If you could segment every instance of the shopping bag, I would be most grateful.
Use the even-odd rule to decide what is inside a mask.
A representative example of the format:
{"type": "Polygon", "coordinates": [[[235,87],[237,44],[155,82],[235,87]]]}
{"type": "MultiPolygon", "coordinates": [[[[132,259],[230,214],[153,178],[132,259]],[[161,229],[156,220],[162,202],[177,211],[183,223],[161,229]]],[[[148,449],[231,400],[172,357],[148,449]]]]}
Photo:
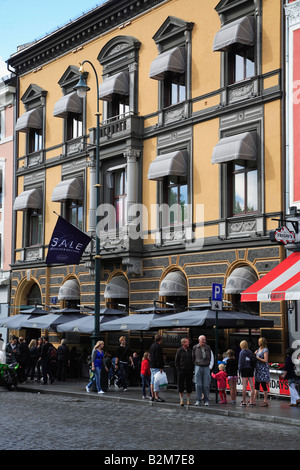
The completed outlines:
{"type": "Polygon", "coordinates": [[[154,376],[154,387],[156,390],[158,386],[160,390],[161,389],[167,388],[168,384],[168,381],[166,373],[164,371],[162,372],[158,371],[154,376]]]}

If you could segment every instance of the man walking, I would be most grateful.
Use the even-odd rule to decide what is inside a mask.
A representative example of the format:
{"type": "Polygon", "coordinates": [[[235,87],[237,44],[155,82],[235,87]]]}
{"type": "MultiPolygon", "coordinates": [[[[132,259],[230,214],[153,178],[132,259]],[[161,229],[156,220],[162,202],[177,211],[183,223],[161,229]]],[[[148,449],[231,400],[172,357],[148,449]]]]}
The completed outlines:
{"type": "Polygon", "coordinates": [[[193,362],[195,366],[195,373],[196,395],[196,401],[195,406],[199,406],[202,402],[202,397],[204,402],[205,406],[209,406],[209,397],[211,377],[210,374],[210,369],[212,369],[214,364],[214,357],[210,347],[206,342],[206,337],[202,334],[198,339],[199,343],[193,347],[192,354],[193,362]]]}
{"type": "Polygon", "coordinates": [[[150,386],[151,390],[151,394],[152,396],[151,401],[162,402],[166,401],[159,396],[159,389],[155,384],[154,377],[157,372],[162,372],[164,367],[163,350],[161,345],[162,343],[162,338],[159,334],[155,335],[155,339],[154,343],[150,346],[150,358],[151,384],[150,386]]]}

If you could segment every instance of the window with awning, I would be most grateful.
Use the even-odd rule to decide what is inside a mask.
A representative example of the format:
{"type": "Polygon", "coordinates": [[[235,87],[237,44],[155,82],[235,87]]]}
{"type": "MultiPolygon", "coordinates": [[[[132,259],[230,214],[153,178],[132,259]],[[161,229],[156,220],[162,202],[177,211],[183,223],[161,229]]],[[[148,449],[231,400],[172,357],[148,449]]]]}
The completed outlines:
{"type": "Polygon", "coordinates": [[[104,298],[107,299],[123,299],[121,298],[128,299],[129,297],[129,288],[128,283],[125,277],[123,276],[115,276],[110,280],[106,286],[104,294],[104,298]]]}
{"type": "Polygon", "coordinates": [[[79,97],[76,91],[71,93],[70,93],[63,96],[55,103],[53,114],[54,117],[63,118],[68,118],[69,115],[72,114],[78,115],[82,113],[82,101],[79,97]]]}
{"type": "Polygon", "coordinates": [[[52,194],[52,199],[51,197],[52,202],[64,202],[67,200],[83,200],[83,183],[82,178],[73,178],[71,179],[63,180],[54,188],[52,194]]]}
{"type": "Polygon", "coordinates": [[[220,30],[216,34],[214,40],[213,47],[213,51],[229,51],[234,50],[237,52],[241,49],[246,47],[253,46],[255,43],[254,16],[245,16],[222,26],[220,30]]]}
{"type": "Polygon", "coordinates": [[[15,130],[18,132],[24,132],[28,133],[32,130],[41,130],[43,126],[43,112],[41,107],[37,107],[24,113],[18,118],[16,123],[15,130]]]}
{"type": "Polygon", "coordinates": [[[172,271],[165,276],[161,283],[159,292],[159,296],[164,297],[168,297],[187,296],[187,282],[184,274],[180,271],[172,271]]]}
{"type": "Polygon", "coordinates": [[[129,76],[128,72],[120,72],[110,76],[104,79],[104,81],[100,84],[99,89],[99,99],[106,101],[112,101],[114,95],[127,96],[129,93],[129,76]]]}
{"type": "Polygon", "coordinates": [[[239,160],[246,160],[255,161],[257,157],[257,135],[256,130],[252,132],[246,132],[222,138],[216,145],[213,150],[212,159],[212,164],[221,163],[226,163],[230,161],[239,160]]]}
{"type": "Polygon", "coordinates": [[[23,211],[31,209],[41,209],[42,207],[42,193],[40,189],[31,189],[23,192],[15,198],[13,209],[16,211],[23,211]]]}
{"type": "Polygon", "coordinates": [[[150,78],[161,81],[165,80],[167,73],[178,74],[185,74],[186,66],[186,53],[184,47],[175,47],[160,54],[152,61],[149,74],[150,78]]]}
{"type": "Polygon", "coordinates": [[[187,151],[183,150],[176,151],[164,154],[158,155],[155,159],[150,165],[148,173],[148,179],[157,181],[161,180],[165,177],[176,176],[187,176],[188,164],[188,155],[187,151]]]}

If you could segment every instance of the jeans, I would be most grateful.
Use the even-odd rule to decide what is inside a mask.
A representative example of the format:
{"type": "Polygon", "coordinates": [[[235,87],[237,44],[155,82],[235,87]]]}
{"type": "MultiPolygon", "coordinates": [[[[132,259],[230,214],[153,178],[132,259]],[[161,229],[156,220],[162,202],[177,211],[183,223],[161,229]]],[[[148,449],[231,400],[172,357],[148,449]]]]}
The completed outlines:
{"type": "Polygon", "coordinates": [[[123,363],[119,362],[119,371],[118,375],[119,379],[118,382],[119,386],[123,386],[122,387],[127,389],[128,385],[129,366],[128,363],[123,363]]]}
{"type": "Polygon", "coordinates": [[[150,385],[150,376],[146,376],[142,374],[141,373],[142,383],[142,394],[145,398],[146,394],[146,385],[149,389],[149,396],[152,397],[150,385]]]}
{"type": "Polygon", "coordinates": [[[90,381],[87,387],[90,388],[95,380],[96,382],[97,392],[101,391],[100,381],[101,375],[101,368],[97,367],[95,367],[94,370],[95,377],[90,381]]]}
{"type": "Polygon", "coordinates": [[[157,389],[155,389],[154,382],[154,377],[157,372],[160,372],[160,369],[156,368],[150,368],[151,374],[151,383],[153,386],[153,391],[155,392],[159,392],[159,388],[157,389]]]}
{"type": "Polygon", "coordinates": [[[299,400],[300,398],[297,390],[295,381],[294,380],[290,380],[288,381],[289,385],[289,388],[291,400],[291,404],[296,404],[297,400],[299,400]]]}
{"type": "Polygon", "coordinates": [[[196,395],[196,400],[200,402],[202,401],[202,394],[204,395],[203,398],[204,402],[205,402],[209,401],[210,383],[211,381],[210,370],[208,366],[199,366],[195,365],[195,373],[196,395]]]}

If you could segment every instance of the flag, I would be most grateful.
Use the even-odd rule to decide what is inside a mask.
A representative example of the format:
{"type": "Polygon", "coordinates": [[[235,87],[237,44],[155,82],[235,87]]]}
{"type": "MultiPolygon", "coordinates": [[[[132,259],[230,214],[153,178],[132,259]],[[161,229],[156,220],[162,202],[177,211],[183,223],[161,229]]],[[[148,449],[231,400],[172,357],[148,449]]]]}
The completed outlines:
{"type": "Polygon", "coordinates": [[[82,255],[86,247],[92,239],[90,237],[76,227],[60,216],[59,216],[50,241],[46,260],[46,264],[79,264],[82,255]]]}

